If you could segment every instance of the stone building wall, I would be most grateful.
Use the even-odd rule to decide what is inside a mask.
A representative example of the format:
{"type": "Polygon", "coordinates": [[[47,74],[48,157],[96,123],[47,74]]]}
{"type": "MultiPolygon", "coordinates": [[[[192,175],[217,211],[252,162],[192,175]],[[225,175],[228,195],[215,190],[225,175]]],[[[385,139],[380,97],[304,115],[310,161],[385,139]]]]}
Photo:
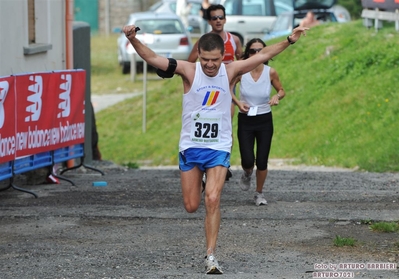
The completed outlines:
{"type": "Polygon", "coordinates": [[[110,29],[109,32],[112,32],[114,28],[122,28],[127,22],[128,17],[130,13],[145,11],[153,4],[160,0],[98,0],[99,18],[99,33],[105,34],[106,30],[107,20],[106,21],[107,12],[106,14],[107,3],[109,3],[109,12],[108,10],[109,18],[109,25],[110,29]]]}

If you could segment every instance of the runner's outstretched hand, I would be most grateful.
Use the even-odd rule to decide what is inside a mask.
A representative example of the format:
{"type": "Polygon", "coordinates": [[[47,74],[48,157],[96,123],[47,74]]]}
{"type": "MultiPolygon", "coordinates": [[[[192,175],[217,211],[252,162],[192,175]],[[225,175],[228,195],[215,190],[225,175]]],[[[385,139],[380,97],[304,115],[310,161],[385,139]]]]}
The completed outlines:
{"type": "Polygon", "coordinates": [[[301,36],[301,35],[306,36],[306,31],[310,29],[311,28],[303,27],[298,27],[294,29],[293,29],[292,33],[289,36],[290,40],[295,43],[301,36]]]}

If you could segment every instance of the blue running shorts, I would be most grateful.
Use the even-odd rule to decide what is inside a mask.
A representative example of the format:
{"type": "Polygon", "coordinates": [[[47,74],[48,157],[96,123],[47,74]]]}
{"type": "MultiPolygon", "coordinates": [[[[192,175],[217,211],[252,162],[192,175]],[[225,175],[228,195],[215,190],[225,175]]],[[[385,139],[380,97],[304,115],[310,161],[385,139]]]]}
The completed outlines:
{"type": "Polygon", "coordinates": [[[206,169],[218,166],[223,166],[229,169],[230,165],[230,153],[228,152],[215,150],[211,149],[195,148],[189,148],[179,153],[179,169],[182,171],[188,171],[192,169],[196,166],[202,171],[205,171],[206,169]]]}

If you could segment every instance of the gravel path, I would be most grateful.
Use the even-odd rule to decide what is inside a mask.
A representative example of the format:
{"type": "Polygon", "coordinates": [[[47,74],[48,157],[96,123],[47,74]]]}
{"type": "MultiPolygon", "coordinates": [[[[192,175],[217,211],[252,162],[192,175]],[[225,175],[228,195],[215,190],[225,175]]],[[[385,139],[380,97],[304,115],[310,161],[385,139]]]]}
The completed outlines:
{"type": "MultiPolygon", "coordinates": [[[[0,279],[26,278],[52,279],[57,278],[210,278],[204,274],[203,259],[205,255],[203,222],[204,212],[203,204],[195,214],[188,214],[183,209],[178,168],[164,168],[128,170],[105,161],[95,165],[106,172],[105,176],[84,168],[64,173],[76,186],[64,181],[57,185],[26,185],[23,175],[16,180],[16,185],[35,191],[40,198],[11,189],[0,192],[0,260],[0,279]],[[107,180],[107,187],[92,187],[92,181],[107,180]]],[[[368,220],[399,221],[399,173],[369,173],[338,169],[304,167],[286,168],[277,164],[269,172],[266,189],[267,206],[256,207],[252,201],[254,186],[247,192],[242,192],[238,187],[239,169],[233,167],[233,177],[225,186],[222,196],[222,221],[216,255],[225,273],[217,278],[316,278],[315,264],[325,264],[319,272],[332,272],[331,268],[340,263],[359,263],[358,269],[339,270],[350,272],[335,275],[351,275],[355,278],[399,278],[398,270],[368,270],[366,264],[375,262],[395,265],[399,260],[399,233],[373,233],[366,224],[368,220]],[[335,247],[332,240],[337,236],[356,238],[356,247],[335,247]]]]}

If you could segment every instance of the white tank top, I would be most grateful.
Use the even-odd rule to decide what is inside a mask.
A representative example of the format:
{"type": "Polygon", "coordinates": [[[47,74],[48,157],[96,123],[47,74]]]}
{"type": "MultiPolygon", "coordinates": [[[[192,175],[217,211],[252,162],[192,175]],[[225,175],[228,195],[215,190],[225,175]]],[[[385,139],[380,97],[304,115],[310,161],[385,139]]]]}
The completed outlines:
{"type": "Polygon", "coordinates": [[[265,65],[264,64],[264,68],[259,79],[255,82],[250,73],[242,74],[240,85],[240,100],[246,103],[251,107],[257,107],[257,115],[267,113],[271,111],[271,107],[268,103],[270,99],[271,87],[272,89],[270,78],[270,67],[265,65]]]}
{"type": "Polygon", "coordinates": [[[200,62],[196,62],[196,67],[195,74],[192,86],[187,93],[183,95],[182,127],[179,145],[179,152],[183,151],[189,148],[206,148],[224,151],[231,153],[232,139],[231,112],[231,106],[232,98],[230,92],[228,76],[224,64],[222,63],[218,73],[215,77],[210,77],[204,74],[201,67],[200,62]]]}

